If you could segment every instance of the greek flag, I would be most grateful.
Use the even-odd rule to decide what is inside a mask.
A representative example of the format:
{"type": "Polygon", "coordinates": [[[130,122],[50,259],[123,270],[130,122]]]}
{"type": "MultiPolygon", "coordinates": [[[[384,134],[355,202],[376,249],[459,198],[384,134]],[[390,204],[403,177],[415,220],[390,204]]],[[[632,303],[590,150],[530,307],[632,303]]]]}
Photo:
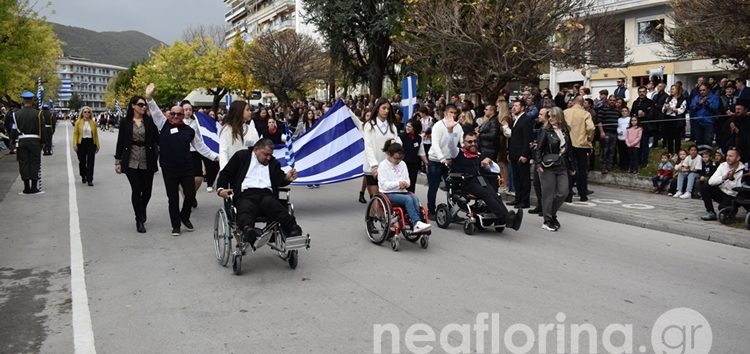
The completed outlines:
{"type": "Polygon", "coordinates": [[[295,159],[293,147],[292,136],[289,126],[289,124],[284,124],[285,128],[286,138],[285,146],[286,150],[285,156],[287,164],[291,168],[295,168],[295,159]]]}
{"type": "Polygon", "coordinates": [[[42,84],[42,78],[40,77],[38,78],[37,87],[37,95],[38,109],[42,109],[42,107],[44,103],[44,98],[45,92],[44,88],[42,84]]]}
{"type": "Polygon", "coordinates": [[[404,127],[406,123],[411,119],[414,114],[415,107],[417,104],[417,77],[413,75],[405,77],[402,81],[402,94],[401,107],[404,127]]]}
{"type": "MultiPolygon", "coordinates": [[[[355,124],[348,108],[340,99],[324,116],[294,142],[294,149],[287,160],[288,147],[284,145],[276,145],[273,156],[281,163],[283,169],[287,171],[292,168],[290,159],[294,157],[298,177],[292,184],[299,185],[324,184],[341,182],[363,176],[364,144],[362,135],[355,124]]],[[[291,139],[287,138],[287,145],[291,139]]]]}
{"type": "Polygon", "coordinates": [[[202,136],[204,142],[206,146],[214,152],[218,154],[219,150],[219,134],[221,127],[219,123],[206,114],[199,112],[195,112],[195,115],[198,121],[200,128],[200,132],[202,136]]]}

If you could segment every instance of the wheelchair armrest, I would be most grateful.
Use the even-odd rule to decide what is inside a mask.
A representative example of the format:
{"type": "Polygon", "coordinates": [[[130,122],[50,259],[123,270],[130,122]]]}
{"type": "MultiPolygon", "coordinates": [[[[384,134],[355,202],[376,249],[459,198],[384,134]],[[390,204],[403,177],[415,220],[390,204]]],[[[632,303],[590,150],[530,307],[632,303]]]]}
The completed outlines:
{"type": "Polygon", "coordinates": [[[452,172],[448,174],[449,178],[463,179],[464,177],[465,176],[461,173],[452,172]]]}
{"type": "Polygon", "coordinates": [[[288,187],[279,187],[278,190],[280,193],[283,192],[290,192],[291,189],[288,187]]]}

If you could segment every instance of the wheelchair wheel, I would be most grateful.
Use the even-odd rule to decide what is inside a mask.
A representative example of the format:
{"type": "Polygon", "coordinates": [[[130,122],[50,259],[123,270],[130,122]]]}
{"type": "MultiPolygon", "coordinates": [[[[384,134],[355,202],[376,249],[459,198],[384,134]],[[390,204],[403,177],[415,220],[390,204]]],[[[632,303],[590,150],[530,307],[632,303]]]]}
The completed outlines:
{"type": "Polygon", "coordinates": [[[226,266],[230,258],[232,246],[230,228],[227,216],[224,209],[219,209],[216,213],[214,227],[214,245],[216,258],[220,265],[226,266]]]}
{"type": "Polygon", "coordinates": [[[423,236],[422,238],[421,236],[419,243],[421,248],[423,249],[427,249],[429,245],[429,237],[425,236],[423,236]]]}
{"type": "Polygon", "coordinates": [[[450,211],[448,205],[444,204],[439,204],[436,209],[435,217],[438,227],[445,229],[449,226],[451,222],[451,218],[450,211]]]}
{"type": "Polygon", "coordinates": [[[400,241],[399,243],[399,238],[398,236],[394,236],[391,240],[391,247],[393,251],[398,251],[399,249],[400,241]]]}
{"type": "Polygon", "coordinates": [[[505,230],[505,227],[503,226],[496,226],[495,229],[496,232],[501,233],[505,230]]]}
{"type": "Polygon", "coordinates": [[[719,213],[718,218],[721,224],[727,225],[734,224],[736,220],[736,216],[735,216],[733,208],[729,207],[730,208],[725,208],[720,210],[719,213]]]}
{"type": "Polygon", "coordinates": [[[242,255],[240,254],[235,254],[232,258],[232,269],[234,274],[236,275],[240,275],[242,271],[241,269],[242,255]]]}
{"type": "Polygon", "coordinates": [[[469,220],[466,220],[463,227],[465,234],[470,235],[471,235],[475,234],[477,230],[477,226],[469,220]]]}
{"type": "Polygon", "coordinates": [[[391,237],[392,231],[390,227],[390,216],[391,212],[388,203],[382,195],[375,195],[370,200],[366,209],[365,219],[367,236],[374,244],[382,244],[387,239],[391,237]]]}
{"type": "Polygon", "coordinates": [[[298,251],[296,250],[291,250],[293,251],[288,251],[288,258],[287,260],[289,265],[291,269],[296,269],[296,268],[298,264],[298,251]]]}

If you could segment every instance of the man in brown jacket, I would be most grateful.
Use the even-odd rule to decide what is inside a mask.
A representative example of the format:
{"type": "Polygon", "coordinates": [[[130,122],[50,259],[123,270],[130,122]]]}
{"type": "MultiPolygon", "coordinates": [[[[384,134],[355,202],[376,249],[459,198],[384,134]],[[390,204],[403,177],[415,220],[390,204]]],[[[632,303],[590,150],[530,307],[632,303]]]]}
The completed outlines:
{"type": "Polygon", "coordinates": [[[570,128],[570,135],[573,148],[573,158],[576,159],[577,167],[575,172],[575,176],[571,176],[569,186],[571,193],[568,194],[567,202],[572,201],[572,184],[574,177],[577,188],[580,201],[587,201],[589,192],[587,186],[588,160],[588,155],[593,148],[592,141],[595,128],[591,114],[583,108],[584,96],[578,96],[573,99],[573,106],[564,111],[564,118],[567,124],[570,128]]]}

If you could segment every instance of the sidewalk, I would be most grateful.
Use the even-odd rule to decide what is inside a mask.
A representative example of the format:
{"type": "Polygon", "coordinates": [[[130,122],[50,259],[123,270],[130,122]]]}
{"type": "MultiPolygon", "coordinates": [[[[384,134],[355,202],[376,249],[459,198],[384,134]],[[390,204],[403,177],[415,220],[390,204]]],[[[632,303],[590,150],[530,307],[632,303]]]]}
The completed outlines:
{"type": "MultiPolygon", "coordinates": [[[[573,196],[573,203],[565,203],[561,210],[569,213],[665,232],[746,248],[750,248],[750,231],[743,228],[737,228],[721,224],[717,221],[704,221],[700,219],[704,212],[703,201],[696,199],[685,200],[670,197],[665,194],[658,195],[640,190],[625,189],[603,184],[595,184],[597,178],[591,178],[589,187],[594,193],[589,196],[588,202],[579,202],[577,196],[573,196]]],[[[538,227],[541,231],[542,218],[535,215],[524,215],[524,227],[538,227]]],[[[418,178],[419,183],[426,185],[426,177],[421,173],[418,178]]],[[[741,210],[737,216],[737,221],[744,220],[745,213],[741,210]]],[[[532,207],[536,204],[533,189],[531,193],[532,207]]],[[[513,196],[505,195],[504,200],[513,200],[513,196]]]]}

